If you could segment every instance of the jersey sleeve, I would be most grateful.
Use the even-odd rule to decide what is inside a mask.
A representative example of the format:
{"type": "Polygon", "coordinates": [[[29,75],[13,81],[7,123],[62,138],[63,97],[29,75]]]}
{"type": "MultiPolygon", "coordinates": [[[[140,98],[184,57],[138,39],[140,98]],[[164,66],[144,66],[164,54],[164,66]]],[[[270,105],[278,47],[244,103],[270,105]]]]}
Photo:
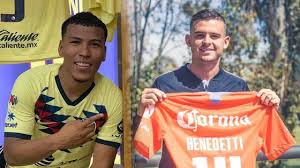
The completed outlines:
{"type": "Polygon", "coordinates": [[[136,151],[144,157],[148,159],[149,159],[161,148],[163,132],[162,126],[160,123],[161,117],[159,109],[152,106],[151,107],[147,107],[144,112],[140,123],[138,128],[137,129],[134,139],[134,144],[136,151]]]}
{"type": "Polygon", "coordinates": [[[242,91],[250,91],[249,87],[248,86],[247,82],[244,82],[242,89],[242,91]]]}
{"type": "Polygon", "coordinates": [[[260,130],[260,134],[264,140],[262,148],[262,150],[266,156],[269,160],[274,160],[284,153],[287,150],[296,143],[294,139],[284,124],[275,108],[268,108],[269,111],[268,111],[266,116],[265,116],[262,129],[260,130]]]}
{"type": "Polygon", "coordinates": [[[7,115],[6,115],[4,135],[6,137],[13,137],[23,139],[30,139],[33,132],[35,120],[34,107],[34,87],[30,80],[27,75],[22,74],[16,80],[9,99],[7,115]]]}
{"type": "Polygon", "coordinates": [[[120,90],[118,89],[111,89],[113,90],[109,90],[110,94],[110,98],[107,98],[110,103],[110,105],[108,109],[108,119],[98,133],[96,140],[97,143],[99,143],[111,146],[118,148],[120,146],[122,139],[123,132],[122,121],[122,95],[120,90]]]}

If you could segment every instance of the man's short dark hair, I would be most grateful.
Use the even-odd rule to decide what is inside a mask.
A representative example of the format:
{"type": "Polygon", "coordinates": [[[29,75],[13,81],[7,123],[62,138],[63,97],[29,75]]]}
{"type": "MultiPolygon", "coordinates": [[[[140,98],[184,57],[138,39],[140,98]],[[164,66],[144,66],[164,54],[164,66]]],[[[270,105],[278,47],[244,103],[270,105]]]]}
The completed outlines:
{"type": "Polygon", "coordinates": [[[77,13],[77,14],[70,17],[66,20],[64,22],[62,25],[61,29],[61,33],[62,39],[65,34],[68,26],[69,24],[73,24],[85,26],[92,27],[97,27],[103,29],[105,37],[105,41],[107,37],[107,28],[105,24],[97,17],[90,12],[79,12],[81,13],[77,13]]]}
{"type": "Polygon", "coordinates": [[[214,10],[206,9],[202,10],[201,10],[197,12],[197,13],[193,15],[190,23],[190,28],[192,31],[193,24],[195,21],[202,20],[208,21],[209,20],[218,20],[224,22],[224,23],[226,27],[226,23],[224,18],[221,14],[214,10]]]}

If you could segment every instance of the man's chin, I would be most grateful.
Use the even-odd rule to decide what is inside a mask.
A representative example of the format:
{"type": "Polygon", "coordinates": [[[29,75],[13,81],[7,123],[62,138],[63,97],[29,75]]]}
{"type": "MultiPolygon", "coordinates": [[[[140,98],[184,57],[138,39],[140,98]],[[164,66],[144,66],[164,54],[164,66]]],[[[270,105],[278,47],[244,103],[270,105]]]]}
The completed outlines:
{"type": "Polygon", "coordinates": [[[75,82],[82,83],[83,83],[91,81],[91,79],[90,78],[82,77],[74,77],[73,75],[73,79],[75,82]]]}
{"type": "Polygon", "coordinates": [[[76,81],[74,82],[83,83],[90,81],[88,80],[76,79],[73,79],[76,81]]]}
{"type": "Polygon", "coordinates": [[[206,57],[202,57],[202,61],[207,62],[212,62],[218,60],[216,58],[206,57]]]}
{"type": "Polygon", "coordinates": [[[219,57],[213,54],[208,54],[206,55],[202,55],[201,58],[203,61],[215,61],[219,59],[219,57]]]}

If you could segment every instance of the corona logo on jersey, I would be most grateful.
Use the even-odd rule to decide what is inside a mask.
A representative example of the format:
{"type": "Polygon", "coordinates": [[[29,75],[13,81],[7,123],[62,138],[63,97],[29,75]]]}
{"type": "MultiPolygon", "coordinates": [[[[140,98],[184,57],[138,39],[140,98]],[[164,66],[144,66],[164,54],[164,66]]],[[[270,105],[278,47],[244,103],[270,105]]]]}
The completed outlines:
{"type": "Polygon", "coordinates": [[[197,131],[198,126],[203,127],[217,127],[215,126],[222,127],[236,127],[244,125],[244,126],[251,125],[251,122],[247,115],[243,116],[235,116],[215,115],[206,115],[200,114],[200,112],[194,109],[190,111],[187,110],[182,112],[178,112],[177,117],[177,122],[180,127],[187,129],[192,129],[193,131],[197,131]]]}

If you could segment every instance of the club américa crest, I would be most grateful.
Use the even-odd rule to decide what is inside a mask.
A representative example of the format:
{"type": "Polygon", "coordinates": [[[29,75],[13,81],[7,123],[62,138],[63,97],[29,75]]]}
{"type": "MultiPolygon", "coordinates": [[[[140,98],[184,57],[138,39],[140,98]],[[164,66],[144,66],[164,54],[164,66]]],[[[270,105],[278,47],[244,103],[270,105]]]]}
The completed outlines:
{"type": "Polygon", "coordinates": [[[18,99],[16,95],[11,95],[9,100],[9,104],[13,105],[11,106],[13,107],[18,103],[18,99]]]}

